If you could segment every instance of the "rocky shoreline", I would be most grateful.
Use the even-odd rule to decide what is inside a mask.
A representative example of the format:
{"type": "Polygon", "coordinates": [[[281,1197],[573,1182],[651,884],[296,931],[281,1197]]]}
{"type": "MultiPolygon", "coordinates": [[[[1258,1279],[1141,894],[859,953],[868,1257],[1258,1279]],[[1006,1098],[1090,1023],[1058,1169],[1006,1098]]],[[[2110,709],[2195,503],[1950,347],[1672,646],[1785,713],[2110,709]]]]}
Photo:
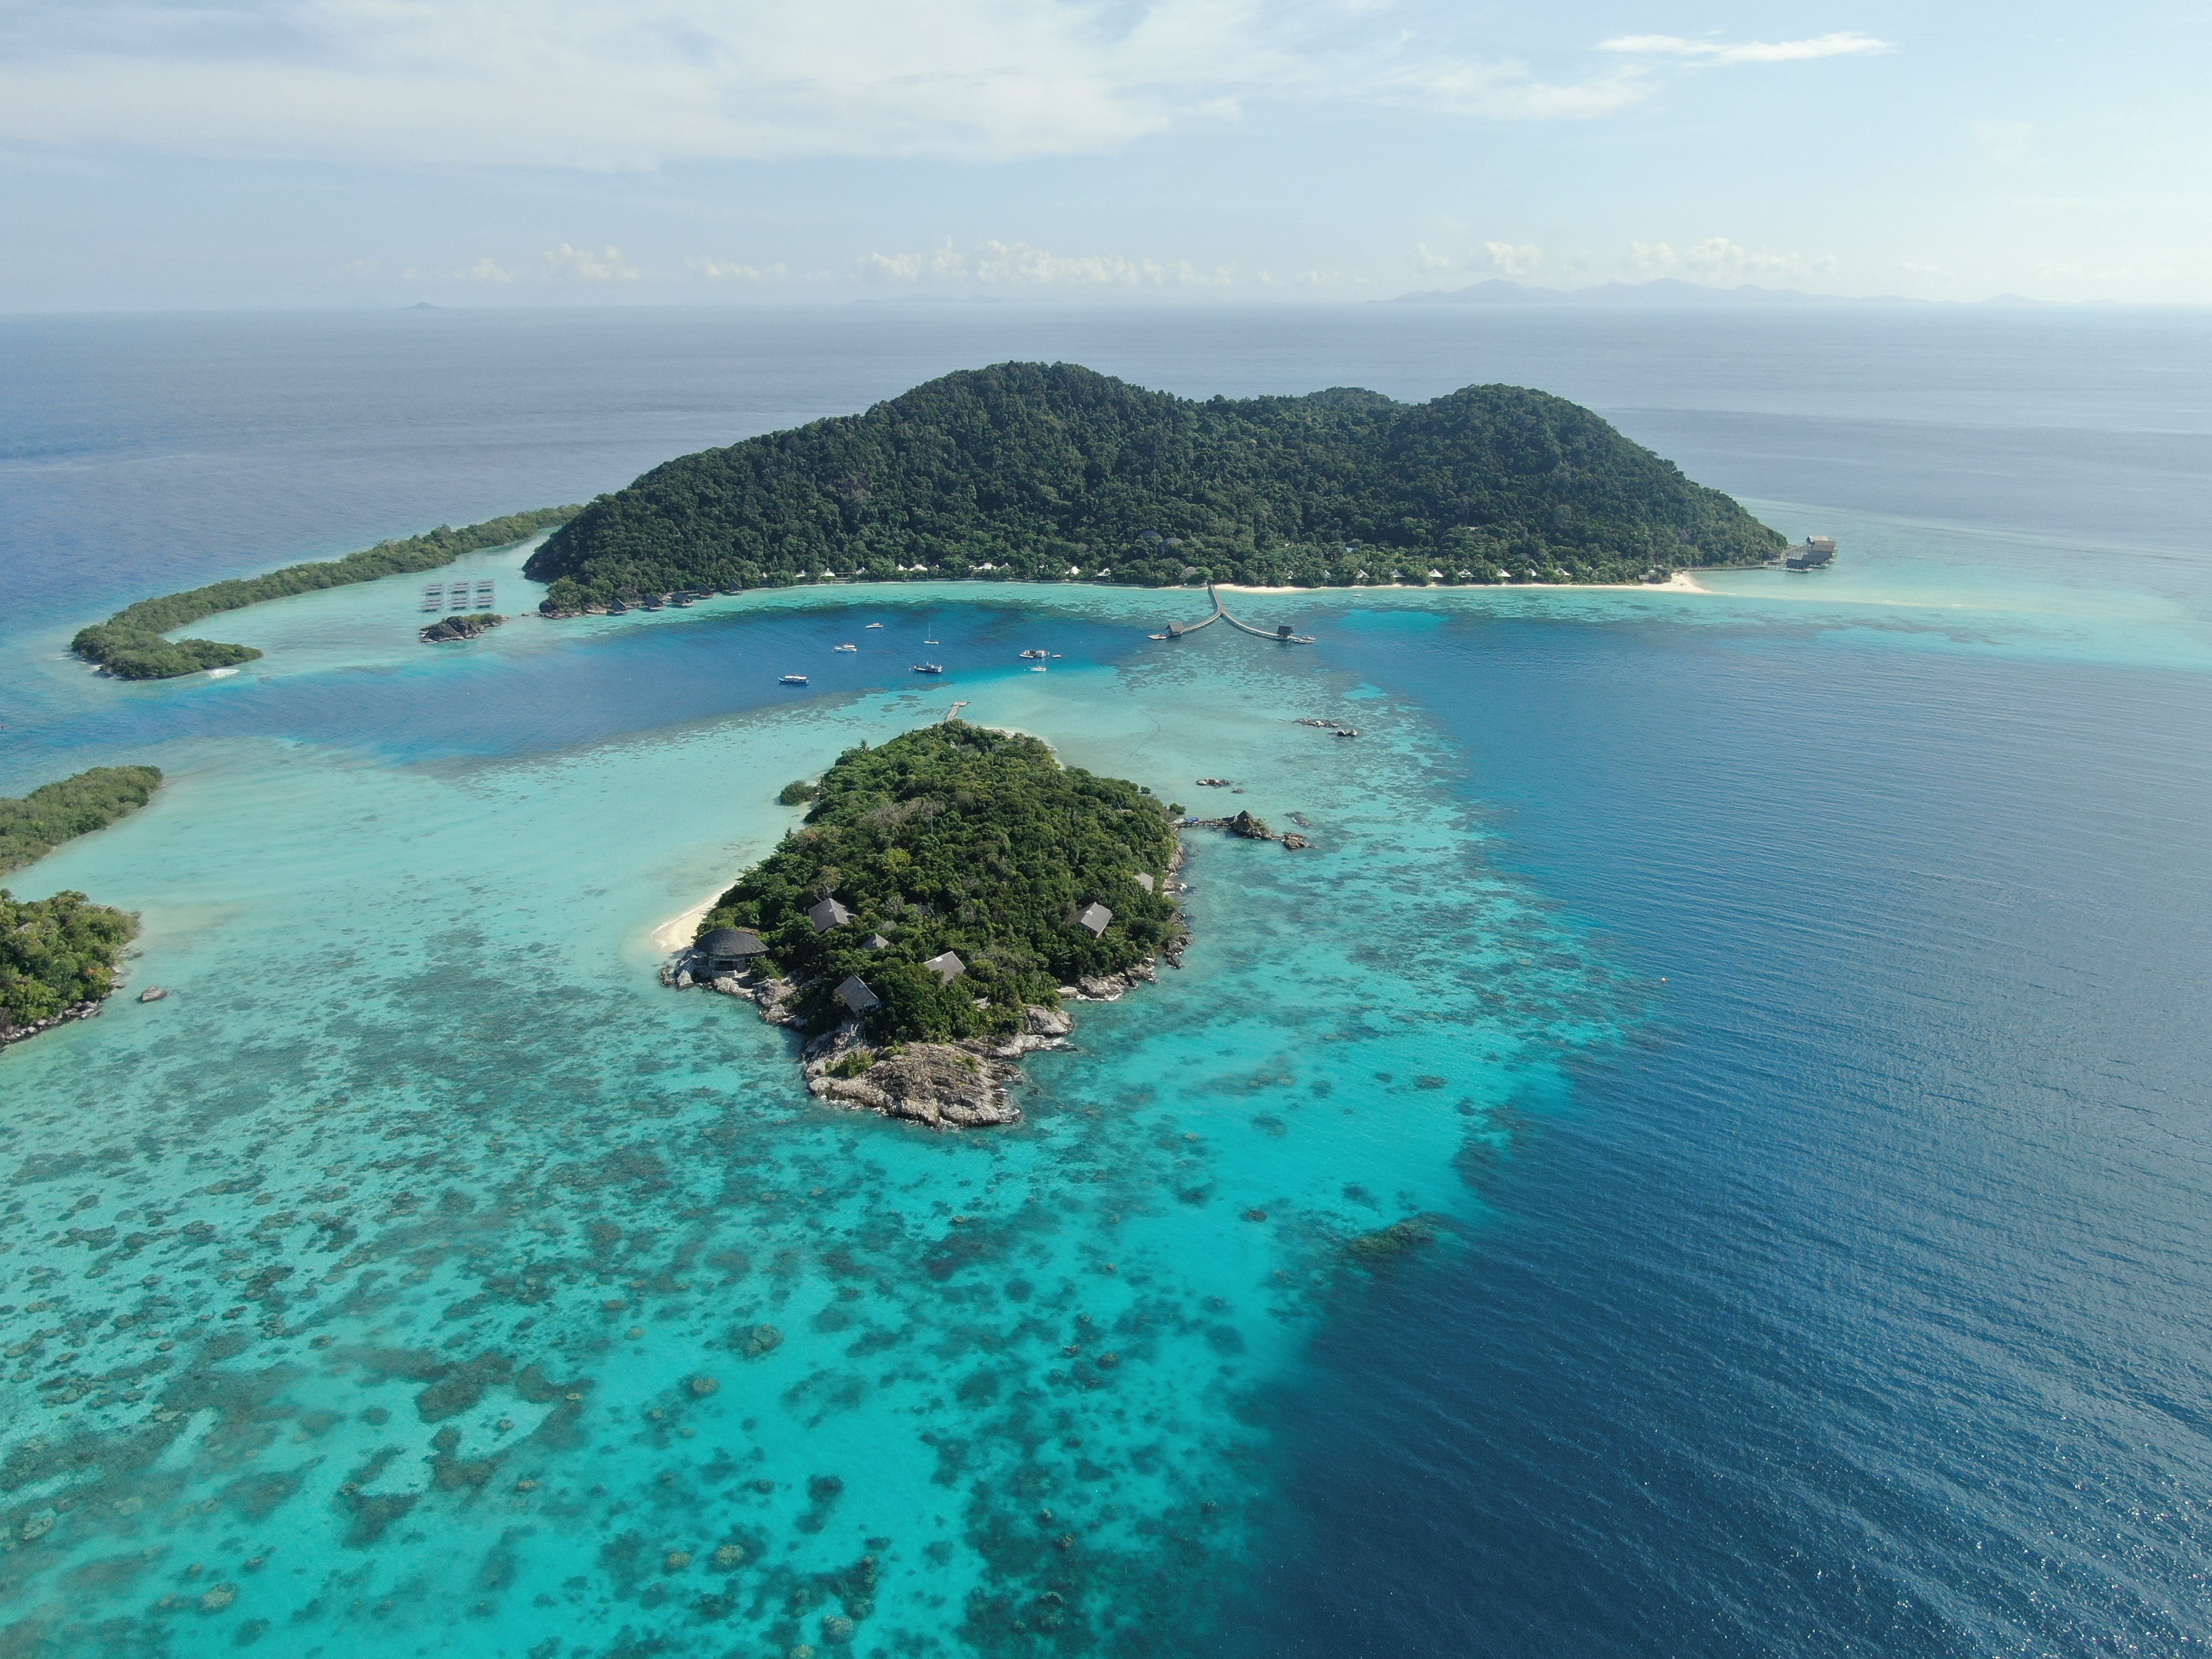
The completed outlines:
{"type": "Polygon", "coordinates": [[[22,1024],[11,1024],[4,1013],[0,1013],[0,1047],[19,1042],[73,1021],[92,1018],[100,1012],[106,999],[100,998],[79,1002],[43,1019],[22,1024]]]}
{"type": "MultiPolygon", "coordinates": [[[[803,1043],[800,1058],[808,1091],[828,1103],[947,1130],[1016,1123],[1023,1116],[1008,1088],[1020,1076],[1018,1060],[1028,1053],[1066,1048],[1073,1023],[1067,1002],[1116,1000],[1136,985],[1157,982],[1157,958],[1147,958],[1124,972],[1058,988],[1062,1006],[1024,1006],[1023,1032],[1004,1036],[877,1047],[866,1041],[863,1020],[855,1017],[803,1043]]],[[[794,1001],[802,987],[763,972],[711,975],[695,945],[674,953],[660,970],[661,983],[674,988],[702,988],[750,1001],[769,1024],[795,1027],[794,1001]]],[[[1189,940],[1187,931],[1164,959],[1176,969],[1189,940]]],[[[1179,845],[1167,878],[1176,891],[1182,854],[1179,845]]]]}
{"type": "MultiPolygon", "coordinates": [[[[1065,1048],[1074,1021],[1066,1008],[1031,1006],[1024,1009],[1024,1030],[1019,1034],[940,1042],[912,1042],[878,1048],[866,1041],[861,1020],[850,1018],[804,1044],[800,1059],[809,1092],[826,1102],[942,1128],[981,1127],[1018,1121],[1022,1114],[1007,1092],[1019,1073],[1018,1061],[1027,1053],[1065,1048]]],[[[675,988],[702,988],[753,1002],[766,1023],[790,1026],[798,1023],[791,1006],[800,988],[789,980],[754,974],[708,975],[694,971],[702,959],[688,948],[662,967],[662,983],[675,988]]],[[[1156,964],[1149,959],[1125,973],[1060,988],[1060,995],[1071,1002],[1116,1000],[1136,984],[1156,981],[1156,964]]]]}
{"type": "Polygon", "coordinates": [[[1241,811],[1231,817],[1202,818],[1186,817],[1176,821],[1176,828],[1218,828],[1235,836],[1245,839],[1277,842],[1287,850],[1301,850],[1312,845],[1306,837],[1294,831],[1274,832],[1265,822],[1248,811],[1241,811]]]}

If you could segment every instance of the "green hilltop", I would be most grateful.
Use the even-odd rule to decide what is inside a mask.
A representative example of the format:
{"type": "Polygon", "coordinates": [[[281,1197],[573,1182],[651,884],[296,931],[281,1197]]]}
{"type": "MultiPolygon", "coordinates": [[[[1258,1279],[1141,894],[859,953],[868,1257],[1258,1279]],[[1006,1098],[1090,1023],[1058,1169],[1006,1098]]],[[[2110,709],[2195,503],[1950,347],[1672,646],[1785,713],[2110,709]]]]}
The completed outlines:
{"type": "Polygon", "coordinates": [[[1525,387],[1479,385],[1416,405],[1351,387],[1295,397],[1184,400],[1070,364],[1009,363],[942,376],[868,410],[672,460],[584,508],[532,556],[526,574],[550,584],[550,611],[660,592],[846,578],[981,577],[1169,585],[1204,579],[1264,585],[1526,579],[1611,583],[1688,567],[1756,564],[1784,544],[1784,538],[1577,404],[1525,387]]]}

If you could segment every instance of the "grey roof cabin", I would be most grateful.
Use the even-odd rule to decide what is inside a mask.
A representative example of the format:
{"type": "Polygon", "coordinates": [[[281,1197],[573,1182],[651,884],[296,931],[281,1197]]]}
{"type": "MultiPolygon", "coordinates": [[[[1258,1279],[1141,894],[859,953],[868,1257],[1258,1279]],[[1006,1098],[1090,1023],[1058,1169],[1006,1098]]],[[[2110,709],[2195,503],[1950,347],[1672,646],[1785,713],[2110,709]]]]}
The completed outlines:
{"type": "Polygon", "coordinates": [[[851,913],[833,897],[826,897],[808,910],[807,915],[815,932],[821,933],[852,921],[851,913]]]}
{"type": "Polygon", "coordinates": [[[1149,872],[1139,872],[1133,875],[1133,879],[1145,890],[1149,893],[1155,891],[1155,879],[1149,872]]]}
{"type": "Polygon", "coordinates": [[[1076,920],[1077,925],[1085,928],[1095,937],[1101,935],[1112,920],[1114,913],[1107,907],[1094,902],[1080,912],[1076,920]]]}
{"type": "Polygon", "coordinates": [[[714,929],[698,942],[696,948],[715,973],[740,970],[749,966],[752,960],[766,954],[768,948],[755,933],[727,927],[714,929]]]}
{"type": "Polygon", "coordinates": [[[879,999],[858,976],[848,976],[836,989],[835,994],[852,1014],[860,1015],[879,1006],[879,999]]]}
{"type": "Polygon", "coordinates": [[[965,972],[965,964],[955,952],[948,951],[921,964],[926,969],[935,973],[942,983],[948,983],[965,972]]]}

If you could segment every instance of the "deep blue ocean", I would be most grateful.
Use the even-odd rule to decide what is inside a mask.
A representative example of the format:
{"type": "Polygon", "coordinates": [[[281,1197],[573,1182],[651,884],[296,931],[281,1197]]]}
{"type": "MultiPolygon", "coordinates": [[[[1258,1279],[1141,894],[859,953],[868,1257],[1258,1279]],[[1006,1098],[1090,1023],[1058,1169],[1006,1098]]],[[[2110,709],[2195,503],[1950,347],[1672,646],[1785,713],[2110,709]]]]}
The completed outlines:
{"type": "MultiPolygon", "coordinates": [[[[77,882],[149,916],[142,973],[186,988],[162,1014],[134,1005],[0,1054],[0,1325],[18,1400],[0,1411],[0,1653],[796,1653],[1493,1656],[2186,1655],[2212,1638],[2212,316],[2024,311],[1174,313],[872,307],[782,311],[27,319],[0,320],[0,776],[10,793],[88,764],[157,757],[173,782],[143,818],[9,878],[19,894],[77,882]],[[939,371],[1013,357],[1061,357],[1191,396],[1364,385],[1407,399],[1504,380],[1573,397],[1785,531],[1842,538],[1834,573],[1715,578],[1711,593],[1254,597],[1320,636],[1305,655],[1209,635],[1170,662],[1138,627],[1164,599],[969,586],[902,598],[889,634],[928,627],[967,697],[1103,764],[1244,768],[1269,811],[1306,804],[1343,857],[1291,875],[1197,854],[1194,972],[1101,1014],[1084,1057],[1038,1074],[1031,1131],[964,1151],[793,1102],[696,1123],[776,1077],[773,1042],[650,988],[642,952],[597,980],[567,960],[659,921],[782,823],[753,803],[823,745],[926,718],[895,649],[834,658],[870,599],[856,591],[592,631],[520,623],[466,657],[412,647],[413,605],[352,590],[206,626],[271,653],[224,682],[118,687],[64,661],[67,632],[141,595],[615,488],[669,455],[871,403],[939,371]],[[970,1157],[1030,1195],[1006,1224],[1041,1293],[999,1316],[962,1267],[877,1296],[930,1346],[868,1400],[958,1385],[884,1522],[882,1607],[803,1553],[862,1502],[868,1460],[903,1480],[891,1407],[828,1399],[833,1359],[721,1434],[781,1484],[739,1553],[799,1563],[699,1602],[644,1585],[647,1463],[611,1439],[561,1506],[497,1518],[423,1405],[405,1456],[434,1471],[391,1503],[429,1526],[364,1534],[356,1488],[385,1477],[356,1389],[397,1387],[463,1315],[380,1302],[374,1274],[481,1274],[492,1194],[535,1226],[694,1237],[636,1305],[723,1250],[803,1349],[765,1186],[812,1192],[828,1284],[902,1252],[879,1198],[838,1184],[848,1145],[915,1206],[970,1157]],[[385,1202],[386,1252],[315,1327],[298,1299],[253,1316],[270,1352],[203,1348],[191,1395],[125,1393],[131,1321],[194,1323],[191,1306],[118,1314],[105,1278],[199,1270],[66,1255],[121,1182],[150,1239],[197,1201],[224,1238],[320,1270],[256,1223],[337,1203],[336,1169],[385,1202]],[[994,1381],[1054,1280],[1157,1202],[1152,1277],[1122,1317],[1127,1404],[1048,1409],[1060,1352],[994,1381]],[[635,1162],[630,1112],[659,1121],[675,1175],[528,1207],[498,1159],[635,1162]],[[1056,1436],[1104,1501],[1094,1579],[1005,1541],[1077,1480],[1045,1467],[1056,1436]],[[1308,1274],[1333,1216],[1449,1215],[1440,1243],[1375,1273],[1308,1274]],[[1364,711],[1371,749],[1313,751],[1285,718],[1331,696],[1364,711]],[[976,1585],[929,1600],[929,1575],[970,1573],[969,1555],[905,1551],[906,1521],[965,1531],[976,1585]],[[131,1409],[205,1437],[129,1464],[131,1409]],[[1072,1191],[1157,1161],[1093,1226],[1072,1191]],[[1254,1207],[1313,1222],[1255,1253],[1254,1207]],[[1042,682],[1007,659],[1032,642],[1065,654],[1042,682]],[[356,1367],[315,1380],[310,1328],[356,1367]]],[[[613,1268],[516,1326],[576,1319],[555,1347],[645,1414],[657,1351],[586,1334],[613,1268]]]]}

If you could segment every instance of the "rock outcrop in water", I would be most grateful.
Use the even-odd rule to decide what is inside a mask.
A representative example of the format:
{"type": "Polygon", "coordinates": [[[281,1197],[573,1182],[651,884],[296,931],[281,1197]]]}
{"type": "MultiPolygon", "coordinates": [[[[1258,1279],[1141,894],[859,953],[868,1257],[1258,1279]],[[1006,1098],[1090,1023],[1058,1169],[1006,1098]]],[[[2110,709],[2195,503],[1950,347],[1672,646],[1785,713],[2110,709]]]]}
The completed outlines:
{"type": "Polygon", "coordinates": [[[501,624],[507,618],[496,613],[483,612],[451,617],[421,629],[418,635],[423,643],[434,643],[466,641],[477,638],[489,629],[501,624]]]}

